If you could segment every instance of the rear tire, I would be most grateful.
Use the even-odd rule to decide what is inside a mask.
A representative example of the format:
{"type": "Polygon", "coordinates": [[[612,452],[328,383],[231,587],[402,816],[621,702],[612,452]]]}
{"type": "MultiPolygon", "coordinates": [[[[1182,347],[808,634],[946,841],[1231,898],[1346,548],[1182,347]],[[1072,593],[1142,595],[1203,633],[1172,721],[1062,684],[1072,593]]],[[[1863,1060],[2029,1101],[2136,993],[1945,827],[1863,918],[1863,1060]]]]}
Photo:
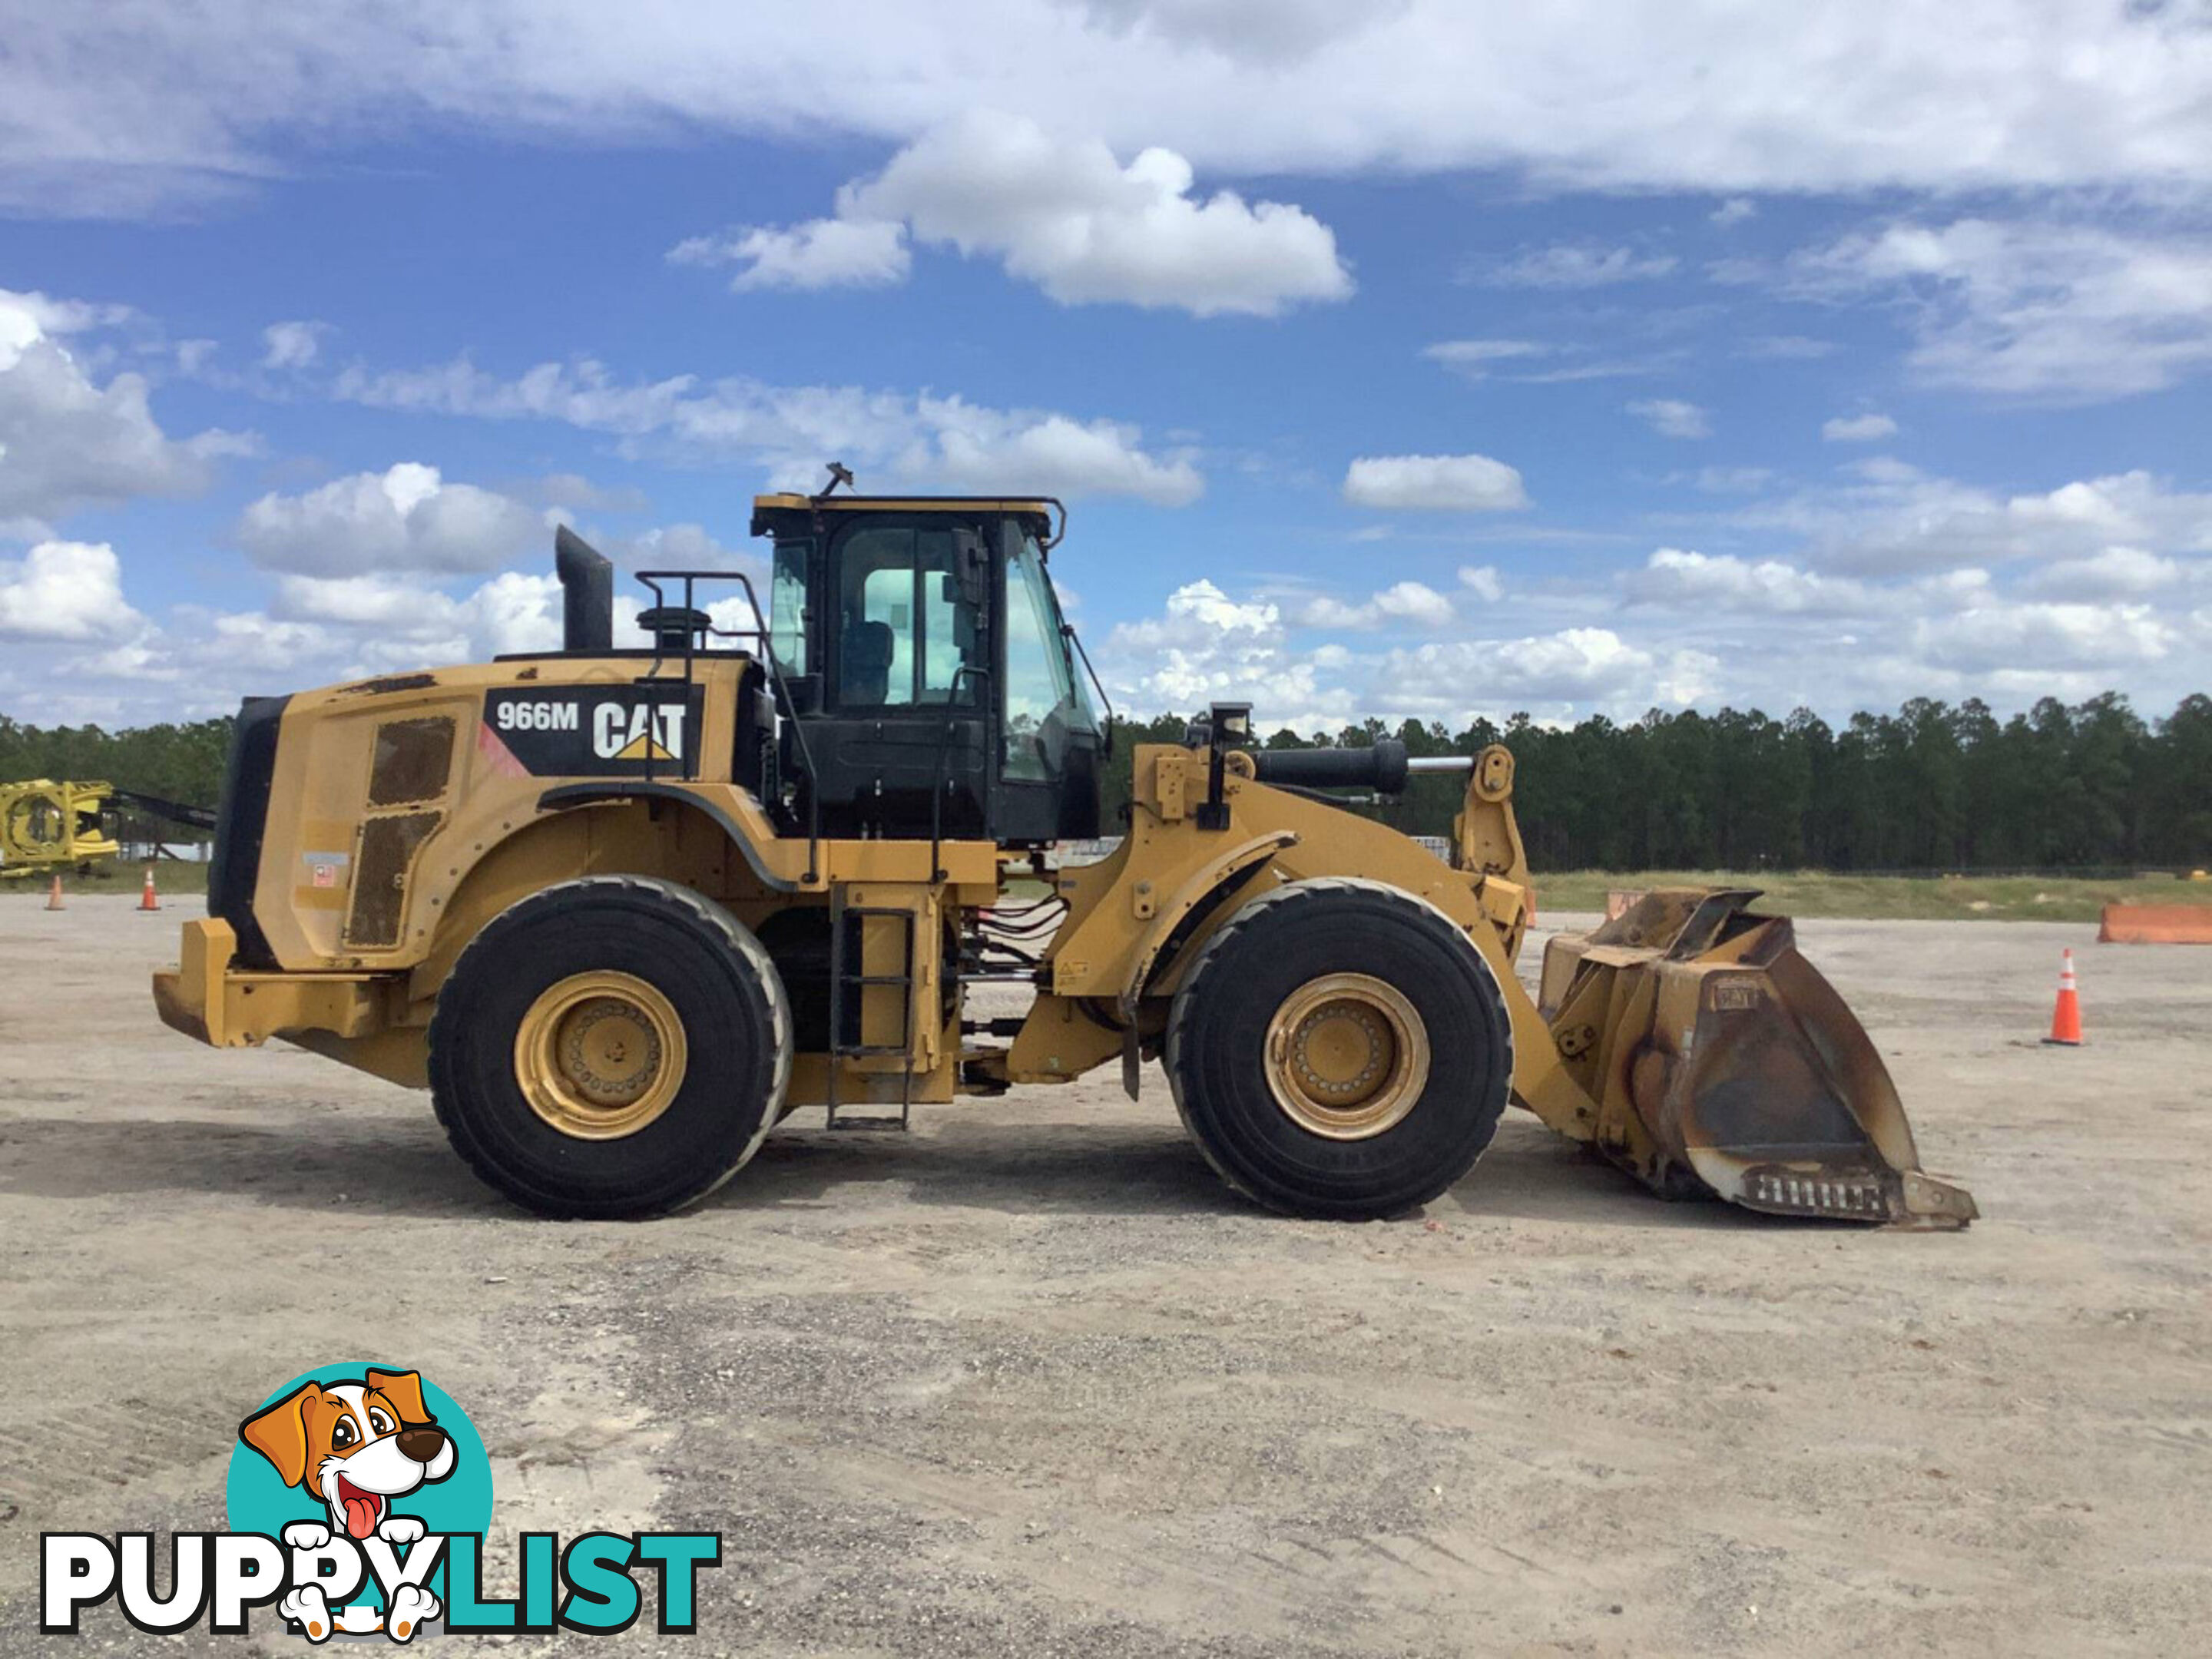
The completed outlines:
{"type": "Polygon", "coordinates": [[[1513,1060],[1509,1017],[1495,975],[1468,936],[1435,906],[1383,884],[1350,878],[1291,882],[1243,905],[1200,948],[1171,1005],[1164,1065],[1184,1124],[1229,1186],[1274,1211],[1319,1218],[1363,1219],[1402,1213],[1438,1196],[1470,1170],[1491,1140],[1509,1093],[1513,1060]]]}
{"type": "Polygon", "coordinates": [[[757,939],[720,905],[672,881],[611,875],[561,883],[519,902],[488,924],[463,952],[439,995],[429,1033],[428,1075],[438,1115],[458,1152],[483,1180],[525,1207],[549,1216],[601,1218],[667,1213],[707,1196],[750,1159],[778,1114],[788,1080],[793,1048],[790,1013],[781,978],[757,939]]]}

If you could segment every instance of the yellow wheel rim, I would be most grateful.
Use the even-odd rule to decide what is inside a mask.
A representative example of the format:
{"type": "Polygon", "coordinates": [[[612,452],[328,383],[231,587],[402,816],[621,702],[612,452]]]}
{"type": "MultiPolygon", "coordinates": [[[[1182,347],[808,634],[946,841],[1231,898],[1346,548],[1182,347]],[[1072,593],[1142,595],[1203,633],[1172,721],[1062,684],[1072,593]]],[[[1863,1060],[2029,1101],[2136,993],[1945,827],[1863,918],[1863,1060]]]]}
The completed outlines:
{"type": "Polygon", "coordinates": [[[532,1111],[551,1127],[573,1138],[589,1140],[618,1139],[643,1129],[666,1111],[681,1086],[689,1060],[684,1024],[665,996],[644,980],[620,971],[596,970],[566,977],[542,993],[524,1015],[514,1045],[516,1079],[532,1111]]]}
{"type": "Polygon", "coordinates": [[[1405,1119],[1426,1088],[1431,1053],[1425,1024],[1407,997],[1385,981],[1361,974],[1334,974],[1310,980],[1284,1000],[1269,1023],[1265,1063],[1270,1088],[1280,1109],[1301,1127],[1329,1139],[1356,1140],[1379,1135],[1405,1119]]]}

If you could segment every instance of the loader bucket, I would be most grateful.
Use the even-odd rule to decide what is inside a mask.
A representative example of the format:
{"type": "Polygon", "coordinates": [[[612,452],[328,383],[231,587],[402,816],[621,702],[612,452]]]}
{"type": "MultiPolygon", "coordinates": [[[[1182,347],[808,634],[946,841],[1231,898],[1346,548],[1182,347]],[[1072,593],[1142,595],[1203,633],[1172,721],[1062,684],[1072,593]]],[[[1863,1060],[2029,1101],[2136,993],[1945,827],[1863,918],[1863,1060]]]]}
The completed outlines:
{"type": "Polygon", "coordinates": [[[1978,1212],[1966,1191],[1924,1175],[1899,1095],[1873,1043],[1838,994],[1796,950],[1790,921],[1752,913],[1753,890],[1658,890],[1589,934],[1554,938],[1546,947],[1541,1005],[1564,1063],[1597,1105],[1596,1147],[1663,1194],[1682,1197],[1703,1192],[1768,1213],[1948,1228],[1963,1226],[1978,1212]]]}

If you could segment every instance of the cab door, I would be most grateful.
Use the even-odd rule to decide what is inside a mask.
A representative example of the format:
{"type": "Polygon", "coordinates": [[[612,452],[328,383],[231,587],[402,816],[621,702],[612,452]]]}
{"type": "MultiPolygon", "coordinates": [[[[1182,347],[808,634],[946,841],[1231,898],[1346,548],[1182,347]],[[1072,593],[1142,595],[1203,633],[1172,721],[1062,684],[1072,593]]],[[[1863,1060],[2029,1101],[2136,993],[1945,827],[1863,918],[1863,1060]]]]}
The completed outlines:
{"type": "Polygon", "coordinates": [[[1099,776],[1103,744],[1099,722],[1073,660],[1067,629],[1037,541],[1020,522],[1010,519],[1003,523],[1000,600],[1000,631],[996,699],[1000,717],[999,791],[994,827],[1002,845],[1095,836],[1099,833],[1099,776]]]}
{"type": "Polygon", "coordinates": [[[823,691],[820,710],[804,715],[826,833],[926,839],[933,831],[933,801],[945,835],[974,836],[987,833],[996,744],[987,700],[989,635],[979,532],[945,519],[869,515],[840,526],[829,543],[809,609],[815,616],[823,691]]]}

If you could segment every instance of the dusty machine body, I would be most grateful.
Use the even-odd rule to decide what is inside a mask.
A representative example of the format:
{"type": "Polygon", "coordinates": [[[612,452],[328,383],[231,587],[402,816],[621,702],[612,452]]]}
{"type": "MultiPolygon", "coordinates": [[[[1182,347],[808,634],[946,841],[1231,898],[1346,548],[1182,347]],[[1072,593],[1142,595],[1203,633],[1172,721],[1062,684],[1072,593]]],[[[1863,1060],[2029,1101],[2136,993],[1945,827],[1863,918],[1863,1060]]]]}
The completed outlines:
{"type": "Polygon", "coordinates": [[[1897,1097],[1865,1033],[1794,946],[1788,921],[1755,915],[1747,893],[1656,893],[1591,935],[1551,941],[1536,1000],[1513,972],[1534,901],[1512,810],[1513,757],[1501,746],[1449,762],[1408,762],[1403,750],[1255,751],[1246,706],[1218,705],[1185,744],[1139,746],[1121,844],[1100,862],[1064,866],[1055,849],[1097,836],[1111,737],[1046,574],[1054,502],[837,495],[761,497],[752,526],[775,544],[769,616],[729,573],[647,573],[649,646],[613,646],[610,567],[563,531],[564,649],[249,702],[239,718],[204,920],[185,924],[179,965],[154,984],[167,1023],[218,1047],[283,1038],[432,1095],[462,1156],[518,1202],[552,1214],[645,1214],[693,1201],[734,1174],[779,1119],[821,1107],[832,1127],[902,1125],[911,1104],[1059,1082],[1116,1064],[1132,1095],[1155,1057],[1192,1136],[1232,1186],[1277,1210],[1323,1217],[1390,1214],[1432,1198],[1471,1170],[1510,1100],[1668,1194],[1710,1194],[1775,1213],[1947,1227],[1972,1218],[1969,1196],[1923,1174],[1897,1097]],[[1343,805],[1328,790],[1395,791],[1413,767],[1464,769],[1468,793],[1447,859],[1343,805]],[[978,1018],[969,993],[996,982],[1034,995],[1024,1013],[978,1018]],[[704,610],[713,583],[736,585],[735,604],[704,610]]]}

